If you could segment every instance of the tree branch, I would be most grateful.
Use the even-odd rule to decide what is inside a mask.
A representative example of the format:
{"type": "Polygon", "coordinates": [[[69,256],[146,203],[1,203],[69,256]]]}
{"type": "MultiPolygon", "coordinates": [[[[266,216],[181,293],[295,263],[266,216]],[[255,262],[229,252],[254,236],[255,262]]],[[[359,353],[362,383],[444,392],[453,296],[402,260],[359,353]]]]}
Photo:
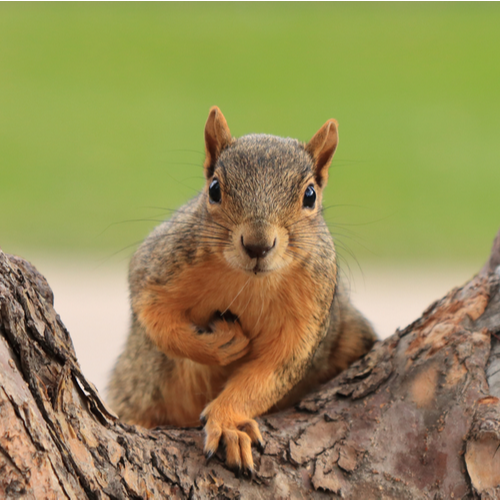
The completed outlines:
{"type": "Polygon", "coordinates": [[[488,262],[476,277],[429,307],[417,321],[375,346],[368,355],[292,409],[259,419],[266,445],[263,453],[254,452],[257,470],[254,478],[238,478],[225,467],[221,454],[206,465],[202,452],[202,429],[161,428],[149,430],[120,423],[80,370],[70,336],[53,307],[53,295],[45,279],[27,261],[0,253],[0,496],[10,498],[230,498],[330,498],[334,494],[349,498],[496,498],[500,497],[500,265],[500,232],[488,262]]]}

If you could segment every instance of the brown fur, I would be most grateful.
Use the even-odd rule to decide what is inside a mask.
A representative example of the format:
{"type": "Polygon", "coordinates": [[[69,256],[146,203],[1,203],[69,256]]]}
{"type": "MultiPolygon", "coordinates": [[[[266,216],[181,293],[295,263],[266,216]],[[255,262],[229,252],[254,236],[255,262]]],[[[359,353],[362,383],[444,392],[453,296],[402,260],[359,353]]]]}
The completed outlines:
{"type": "Polygon", "coordinates": [[[115,367],[109,386],[110,403],[124,420],[149,427],[165,424],[184,426],[198,426],[201,412],[206,434],[205,450],[209,456],[215,452],[221,439],[226,443],[226,461],[232,467],[253,469],[251,444],[262,440],[255,417],[294,403],[307,392],[338,373],[369,350],[375,339],[371,326],[349,302],[338,280],[334,244],[321,214],[322,191],[327,181],[329,166],[338,142],[337,123],[330,119],[306,146],[294,140],[262,135],[252,135],[233,140],[220,109],[213,107],[205,128],[206,159],[204,164],[207,181],[204,191],[181,209],[168,221],[157,227],[136,252],[130,266],[132,325],[127,344],[115,367]],[[315,206],[304,206],[303,201],[307,186],[315,186],[316,198],[315,206]],[[211,201],[208,189],[215,178],[220,184],[221,201],[211,201]],[[265,255],[256,258],[251,249],[265,249],[265,255]]]}

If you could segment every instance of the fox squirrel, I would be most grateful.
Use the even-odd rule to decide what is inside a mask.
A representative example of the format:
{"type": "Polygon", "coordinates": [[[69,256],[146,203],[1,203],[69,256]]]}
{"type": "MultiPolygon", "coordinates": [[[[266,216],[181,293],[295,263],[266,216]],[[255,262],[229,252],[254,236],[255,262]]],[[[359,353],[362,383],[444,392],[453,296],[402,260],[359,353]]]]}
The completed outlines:
{"type": "Polygon", "coordinates": [[[226,462],[231,468],[249,473],[253,472],[252,443],[262,447],[264,442],[254,417],[295,403],[306,393],[339,373],[370,349],[376,337],[369,323],[350,303],[338,276],[334,244],[322,215],[322,194],[328,178],[328,169],[338,142],[337,121],[329,119],[306,145],[294,139],[259,134],[233,138],[220,108],[212,107],[204,130],[206,155],[204,166],[206,184],[202,192],[151,233],[132,258],[129,275],[132,323],[125,349],[118,359],[108,387],[109,402],[123,420],[150,428],[168,424],[185,427],[205,424],[205,455],[210,459],[222,441],[226,447],[226,462]]]}

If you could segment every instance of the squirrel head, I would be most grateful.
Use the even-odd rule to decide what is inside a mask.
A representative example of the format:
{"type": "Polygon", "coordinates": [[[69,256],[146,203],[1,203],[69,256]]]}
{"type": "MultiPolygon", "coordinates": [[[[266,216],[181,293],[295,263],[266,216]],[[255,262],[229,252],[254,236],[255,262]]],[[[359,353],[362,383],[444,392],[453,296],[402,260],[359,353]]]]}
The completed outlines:
{"type": "Polygon", "coordinates": [[[318,238],[324,238],[325,229],[321,211],[322,194],[328,179],[328,169],[338,143],[338,123],[332,119],[328,120],[307,144],[291,139],[262,134],[250,134],[237,139],[232,137],[226,121],[218,107],[214,106],[210,111],[205,128],[205,142],[206,156],[204,164],[206,184],[202,197],[218,246],[226,259],[233,267],[262,275],[306,260],[310,252],[318,243],[318,238]]]}

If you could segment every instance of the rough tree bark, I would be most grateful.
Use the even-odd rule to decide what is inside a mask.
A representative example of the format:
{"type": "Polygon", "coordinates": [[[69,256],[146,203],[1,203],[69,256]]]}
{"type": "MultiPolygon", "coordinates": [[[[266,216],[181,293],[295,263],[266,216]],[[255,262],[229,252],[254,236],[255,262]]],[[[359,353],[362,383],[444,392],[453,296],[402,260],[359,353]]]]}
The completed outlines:
{"type": "Polygon", "coordinates": [[[69,334],[52,306],[52,293],[45,279],[27,262],[0,252],[0,498],[245,498],[330,498],[335,495],[353,499],[500,498],[500,232],[488,263],[476,277],[431,306],[412,324],[375,346],[367,356],[292,409],[259,419],[266,443],[264,453],[254,452],[257,470],[254,479],[238,478],[225,467],[220,455],[207,465],[202,454],[202,429],[163,428],[148,430],[119,423],[92,385],[81,372],[69,334]]]}

